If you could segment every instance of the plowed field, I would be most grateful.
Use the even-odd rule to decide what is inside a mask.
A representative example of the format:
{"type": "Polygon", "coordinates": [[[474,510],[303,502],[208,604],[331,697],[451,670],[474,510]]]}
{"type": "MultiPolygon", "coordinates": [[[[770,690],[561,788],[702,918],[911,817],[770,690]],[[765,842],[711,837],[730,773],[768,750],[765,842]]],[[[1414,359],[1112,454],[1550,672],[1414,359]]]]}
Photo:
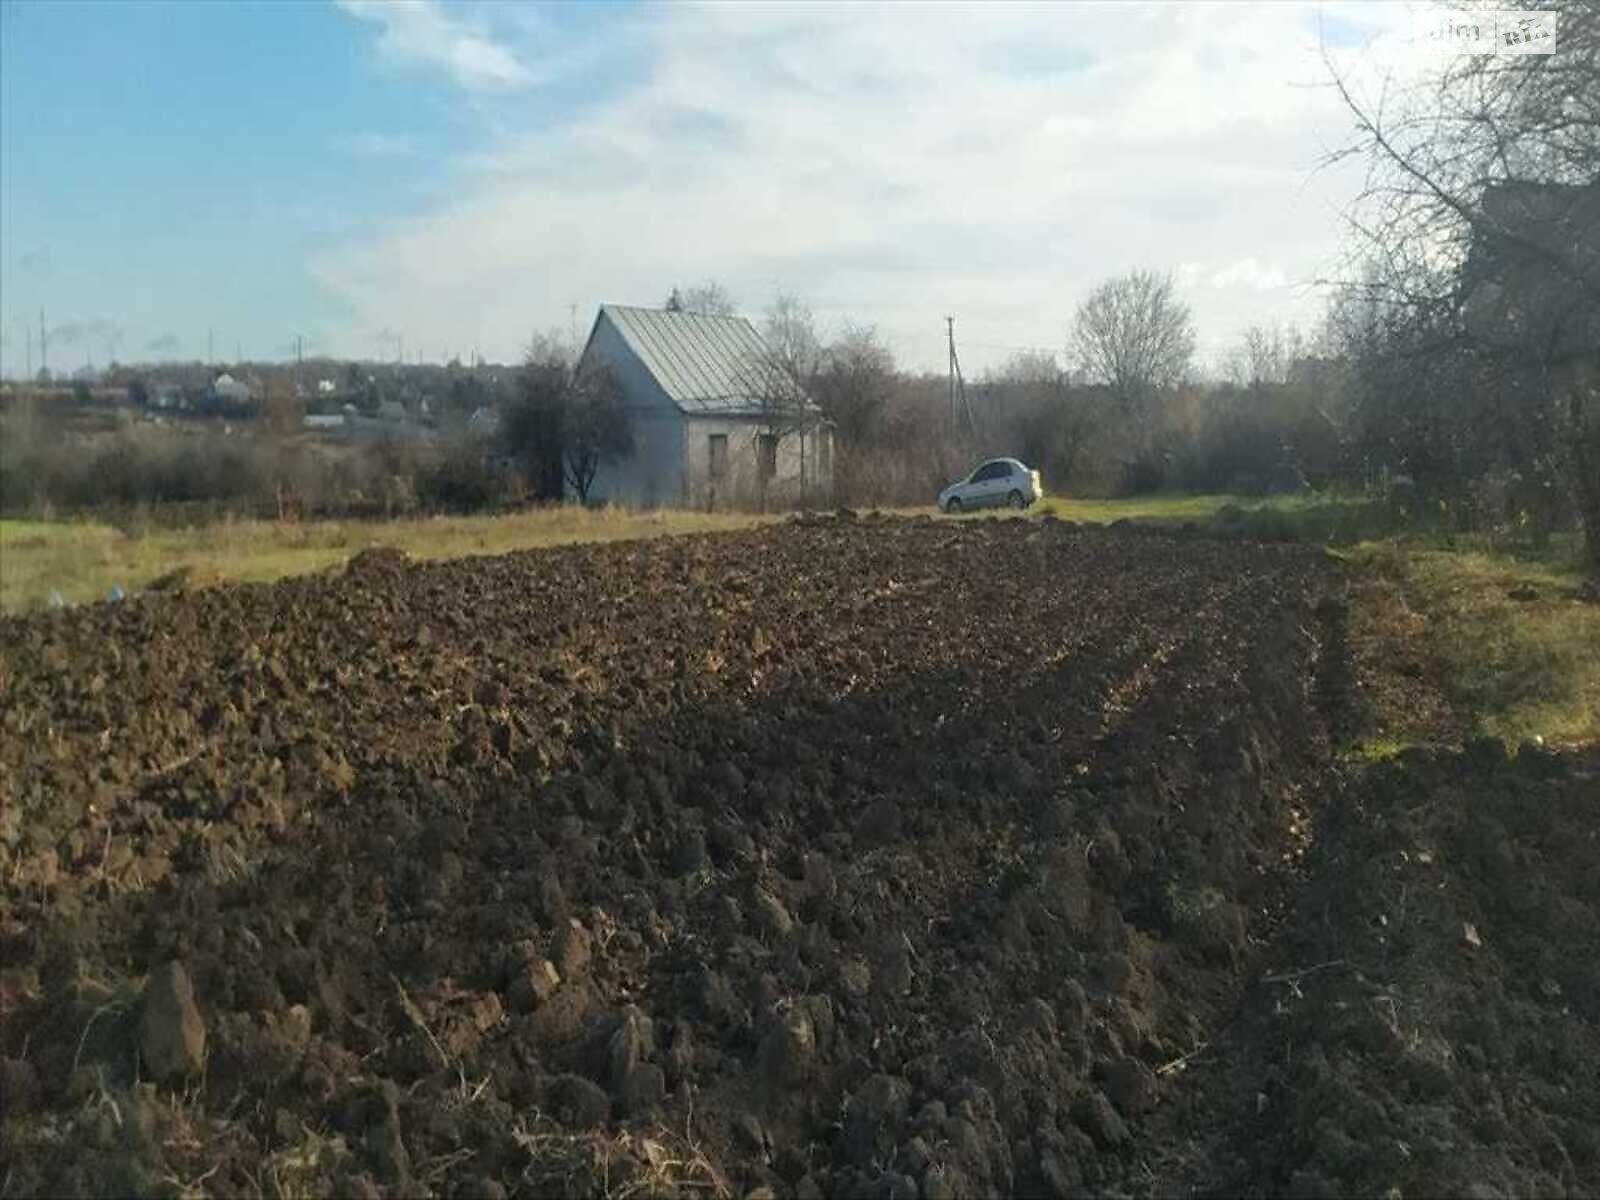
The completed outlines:
{"type": "MultiPolygon", "coordinates": [[[[1338,576],[1315,551],[1074,529],[1058,523],[839,520],[712,537],[581,547],[425,565],[368,553],[337,575],[0,620],[0,1010],[5,1104],[4,1194],[317,1194],[953,1196],[1380,1185],[1410,1178],[1356,1156],[1316,1162],[1287,1114],[1263,1140],[1249,1124],[1291,1111],[1256,1076],[1282,1073],[1250,1016],[1274,954],[1313,952],[1308,896],[1324,894],[1330,745],[1350,699],[1338,576]],[[1207,1073],[1217,1047],[1247,1029],[1250,1053],[1207,1073]]],[[[1512,1181],[1594,1182],[1592,1153],[1551,1122],[1563,1158],[1512,1181]]],[[[1593,1005],[1583,980],[1546,966],[1553,987],[1593,1005]]],[[[1321,920],[1357,905],[1347,888],[1328,893],[1321,920]]]]}

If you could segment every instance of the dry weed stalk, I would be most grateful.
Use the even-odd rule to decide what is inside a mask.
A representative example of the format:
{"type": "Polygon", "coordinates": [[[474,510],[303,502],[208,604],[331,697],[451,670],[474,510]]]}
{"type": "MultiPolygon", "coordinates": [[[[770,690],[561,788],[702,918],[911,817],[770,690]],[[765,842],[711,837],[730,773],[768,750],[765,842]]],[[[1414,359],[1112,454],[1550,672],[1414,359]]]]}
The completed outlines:
{"type": "Polygon", "coordinates": [[[609,1132],[599,1129],[573,1133],[548,1129],[532,1130],[521,1121],[511,1134],[530,1159],[522,1178],[539,1193],[570,1191],[584,1177],[599,1185],[599,1195],[607,1200],[630,1200],[647,1197],[672,1198],[689,1194],[710,1196],[713,1200],[729,1200],[733,1192],[725,1179],[686,1130],[682,1136],[658,1125],[649,1136],[629,1131],[609,1132]]]}

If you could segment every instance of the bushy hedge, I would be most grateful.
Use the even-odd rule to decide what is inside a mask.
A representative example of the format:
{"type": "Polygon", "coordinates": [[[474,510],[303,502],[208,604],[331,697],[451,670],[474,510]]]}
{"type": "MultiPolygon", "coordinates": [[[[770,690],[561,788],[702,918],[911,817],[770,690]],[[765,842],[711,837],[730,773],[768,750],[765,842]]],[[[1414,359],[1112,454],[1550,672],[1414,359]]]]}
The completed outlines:
{"type": "Polygon", "coordinates": [[[271,515],[288,508],[300,514],[394,515],[419,511],[473,512],[518,502],[525,493],[518,479],[496,467],[485,445],[465,440],[424,443],[393,441],[339,448],[303,440],[279,441],[263,437],[135,426],[91,438],[46,437],[26,428],[0,428],[0,508],[7,512],[208,505],[225,511],[271,515]]]}

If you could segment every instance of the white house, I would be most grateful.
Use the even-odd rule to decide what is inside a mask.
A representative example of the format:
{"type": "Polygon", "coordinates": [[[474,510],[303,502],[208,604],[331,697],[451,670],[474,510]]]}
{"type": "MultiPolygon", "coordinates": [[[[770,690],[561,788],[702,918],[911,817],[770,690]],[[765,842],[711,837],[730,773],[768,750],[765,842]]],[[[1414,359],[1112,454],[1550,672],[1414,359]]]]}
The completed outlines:
{"type": "Polygon", "coordinates": [[[581,359],[583,367],[607,366],[620,388],[633,433],[634,453],[622,461],[601,463],[590,492],[591,499],[641,506],[717,507],[829,502],[832,490],[832,428],[818,408],[774,367],[766,345],[747,319],[604,304],[599,310],[581,359]]]}
{"type": "Polygon", "coordinates": [[[247,404],[251,398],[251,391],[247,384],[237,380],[229,374],[224,372],[216,377],[212,385],[212,391],[221,400],[237,404],[247,404]]]}

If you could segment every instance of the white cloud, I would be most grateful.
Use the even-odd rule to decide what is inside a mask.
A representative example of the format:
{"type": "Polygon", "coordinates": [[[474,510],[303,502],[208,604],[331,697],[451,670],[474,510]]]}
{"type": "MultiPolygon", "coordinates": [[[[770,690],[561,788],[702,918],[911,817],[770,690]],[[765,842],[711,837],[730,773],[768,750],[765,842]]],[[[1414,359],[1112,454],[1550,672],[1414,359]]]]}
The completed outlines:
{"type": "Polygon", "coordinates": [[[1212,290],[1224,290],[1238,288],[1261,292],[1271,292],[1289,288],[1291,281],[1282,269],[1262,262],[1253,257],[1245,257],[1210,272],[1206,277],[1206,283],[1212,290]]]}
{"type": "Polygon", "coordinates": [[[530,82],[533,76],[511,48],[493,38],[484,28],[453,16],[434,0],[336,0],[337,6],[356,18],[380,25],[379,53],[398,63],[422,65],[444,70],[458,85],[471,90],[500,90],[520,87],[530,82]]]}
{"type": "Polygon", "coordinates": [[[453,199],[431,211],[385,225],[314,265],[320,279],[357,313],[351,349],[385,326],[423,342],[512,358],[534,329],[566,325],[574,302],[586,323],[598,302],[656,303],[673,283],[718,277],[753,316],[780,287],[801,293],[825,320],[876,323],[908,366],[943,367],[943,314],[953,313],[972,368],[1001,361],[1013,346],[1060,347],[1076,304],[1100,279],[1135,268],[1173,269],[1196,315],[1203,355],[1219,357],[1247,324],[1313,319],[1321,307],[1312,282],[1332,269],[1342,234],[1336,214],[1358,187],[1357,164],[1317,169],[1350,129],[1318,54],[1318,12],[1342,22],[1331,55],[1353,55],[1378,6],[1255,5],[1137,7],[659,6],[618,16],[603,35],[617,54],[643,55],[644,71],[599,73],[617,91],[576,110],[498,111],[492,145],[458,160],[453,199]]]}

